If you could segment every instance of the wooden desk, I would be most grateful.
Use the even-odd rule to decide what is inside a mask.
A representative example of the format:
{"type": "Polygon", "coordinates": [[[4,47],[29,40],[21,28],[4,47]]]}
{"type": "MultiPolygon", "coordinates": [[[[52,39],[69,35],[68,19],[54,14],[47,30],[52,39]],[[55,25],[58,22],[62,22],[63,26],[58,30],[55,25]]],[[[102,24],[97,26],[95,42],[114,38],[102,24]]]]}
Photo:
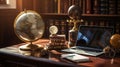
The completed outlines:
{"type": "MultiPolygon", "coordinates": [[[[31,64],[26,64],[26,65],[25,67],[27,66],[30,67],[28,66],[33,67],[37,67],[33,65],[37,64],[34,62],[38,62],[41,61],[40,63],[42,63],[43,60],[44,63],[43,59],[44,60],[51,63],[52,61],[54,66],[55,65],[56,65],[60,63],[61,66],[61,62],[62,63],[64,67],[68,65],[69,66],[74,66],[78,67],[76,66],[80,67],[78,66],[87,67],[119,67],[120,65],[120,57],[118,57],[114,58],[114,62],[115,63],[111,64],[111,59],[103,56],[95,57],[87,56],[90,57],[91,61],[92,62],[79,63],[75,63],[68,61],[64,59],[62,59],[60,58],[61,54],[62,54],[64,53],[54,50],[52,50],[47,58],[43,58],[39,57],[41,58],[36,57],[28,56],[27,57],[23,55],[20,54],[18,48],[20,45],[24,45],[24,43],[20,44],[19,44],[3,48],[0,49],[0,64],[7,65],[5,64],[9,65],[13,65],[13,66],[17,63],[17,65],[18,67],[22,67],[24,66],[20,66],[24,63],[29,62],[31,64]],[[13,61],[14,61],[12,64],[8,62],[13,61]],[[15,61],[19,61],[17,62],[15,61]],[[22,61],[23,63],[21,63],[22,61]],[[20,58],[21,57],[23,58],[20,58]]],[[[33,43],[45,45],[50,41],[46,39],[42,39],[40,40],[39,40],[33,43]]],[[[39,67],[39,65],[37,66],[39,67]]]]}

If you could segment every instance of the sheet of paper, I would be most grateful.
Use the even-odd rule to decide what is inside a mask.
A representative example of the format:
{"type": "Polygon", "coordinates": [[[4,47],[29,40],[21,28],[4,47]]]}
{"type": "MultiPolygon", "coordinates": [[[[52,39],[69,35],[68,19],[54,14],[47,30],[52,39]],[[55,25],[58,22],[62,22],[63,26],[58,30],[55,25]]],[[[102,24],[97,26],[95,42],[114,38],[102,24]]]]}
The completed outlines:
{"type": "Polygon", "coordinates": [[[89,57],[83,56],[84,55],[74,54],[62,54],[61,57],[75,62],[83,62],[90,61],[89,57]]]}

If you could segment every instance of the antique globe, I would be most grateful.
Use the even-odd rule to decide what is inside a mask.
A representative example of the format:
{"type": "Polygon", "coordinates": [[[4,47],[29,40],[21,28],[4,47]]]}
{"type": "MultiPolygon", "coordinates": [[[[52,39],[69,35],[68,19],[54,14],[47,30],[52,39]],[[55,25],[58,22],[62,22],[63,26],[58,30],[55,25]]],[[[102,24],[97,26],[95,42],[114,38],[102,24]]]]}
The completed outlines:
{"type": "Polygon", "coordinates": [[[19,39],[20,39],[25,42],[25,45],[23,45],[19,47],[20,51],[21,52],[27,54],[25,55],[30,55],[33,51],[39,48],[40,48],[40,46],[32,43],[33,42],[41,38],[43,35],[45,27],[45,25],[43,21],[41,16],[37,12],[30,10],[24,10],[26,11],[21,11],[23,12],[19,13],[15,20],[14,25],[14,30],[19,39]]]}

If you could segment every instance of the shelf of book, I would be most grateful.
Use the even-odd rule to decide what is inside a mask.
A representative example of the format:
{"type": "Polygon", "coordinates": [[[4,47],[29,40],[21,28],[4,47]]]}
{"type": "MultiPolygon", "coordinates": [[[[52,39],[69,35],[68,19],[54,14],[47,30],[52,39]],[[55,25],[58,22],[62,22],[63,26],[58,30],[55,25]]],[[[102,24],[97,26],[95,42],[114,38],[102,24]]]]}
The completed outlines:
{"type": "MultiPolygon", "coordinates": [[[[81,18],[87,20],[94,20],[92,21],[97,20],[106,20],[111,21],[109,20],[116,21],[120,21],[120,15],[108,15],[94,14],[82,14],[81,18]]],[[[41,13],[41,14],[43,18],[54,19],[67,19],[65,20],[69,19],[69,16],[67,14],[63,13],[60,14],[56,13],[41,13]]]]}
{"type": "MultiPolygon", "coordinates": [[[[81,18],[85,21],[82,22],[78,24],[81,25],[90,25],[105,26],[111,26],[115,28],[115,33],[120,33],[120,27],[119,29],[120,25],[120,18],[119,20],[120,16],[120,15],[108,15],[94,14],[82,14],[81,18]]],[[[41,14],[43,18],[46,25],[46,33],[47,33],[49,34],[44,35],[48,38],[50,34],[49,31],[49,27],[53,25],[56,25],[57,26],[59,30],[58,34],[64,34],[68,35],[68,32],[71,28],[72,30],[73,24],[74,23],[69,23],[68,24],[67,19],[69,19],[69,16],[68,15],[63,13],[64,14],[50,13],[43,13],[41,14]]],[[[65,37],[68,38],[68,36],[65,37]]]]}
{"type": "Polygon", "coordinates": [[[119,15],[118,14],[120,15],[120,1],[118,0],[47,0],[41,1],[43,0],[39,1],[42,3],[40,6],[41,9],[40,10],[41,13],[59,13],[57,14],[63,13],[67,13],[68,9],[71,5],[76,5],[80,6],[81,9],[83,14],[103,14],[101,15],[108,14],[106,15],[110,14],[114,15],[113,14],[119,15]],[[45,8],[42,7],[43,5],[44,7],[45,8]]]}
{"type": "Polygon", "coordinates": [[[106,26],[113,26],[115,29],[115,33],[120,33],[120,1],[118,0],[48,0],[50,1],[46,0],[41,0],[41,4],[42,3],[40,6],[41,10],[40,8],[40,13],[46,24],[46,33],[48,33],[48,34],[44,35],[48,37],[49,37],[49,31],[48,31],[50,26],[53,25],[59,26],[58,27],[59,31],[58,34],[64,34],[68,35],[68,31],[73,27],[73,24],[72,23],[68,23],[66,20],[70,19],[68,15],[67,14],[68,8],[72,5],[76,5],[80,6],[81,10],[82,10],[82,14],[81,19],[82,19],[85,21],[79,24],[82,25],[89,25],[106,26]],[[44,8],[41,6],[44,5],[44,8]]]}

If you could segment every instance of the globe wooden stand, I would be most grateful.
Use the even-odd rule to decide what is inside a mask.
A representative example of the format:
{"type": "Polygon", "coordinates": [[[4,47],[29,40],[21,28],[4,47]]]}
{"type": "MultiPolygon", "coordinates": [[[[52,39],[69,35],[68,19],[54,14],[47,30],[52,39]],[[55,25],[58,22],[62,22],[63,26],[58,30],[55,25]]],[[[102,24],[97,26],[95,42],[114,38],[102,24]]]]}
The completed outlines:
{"type": "Polygon", "coordinates": [[[34,55],[35,51],[39,49],[42,49],[41,46],[35,45],[37,44],[32,44],[32,42],[29,43],[31,44],[26,44],[19,47],[19,51],[21,54],[31,56],[29,55],[34,55]]]}
{"type": "Polygon", "coordinates": [[[42,18],[39,13],[36,12],[32,10],[26,10],[25,8],[25,10],[19,13],[15,19],[14,24],[14,29],[15,33],[18,37],[20,39],[25,42],[30,42],[30,43],[23,45],[19,47],[19,52],[24,55],[36,55],[36,53],[40,53],[39,54],[41,53],[41,49],[42,51],[43,49],[44,48],[39,45],[38,45],[31,43],[41,38],[43,35],[45,27],[45,25],[42,19],[42,18]]]}

